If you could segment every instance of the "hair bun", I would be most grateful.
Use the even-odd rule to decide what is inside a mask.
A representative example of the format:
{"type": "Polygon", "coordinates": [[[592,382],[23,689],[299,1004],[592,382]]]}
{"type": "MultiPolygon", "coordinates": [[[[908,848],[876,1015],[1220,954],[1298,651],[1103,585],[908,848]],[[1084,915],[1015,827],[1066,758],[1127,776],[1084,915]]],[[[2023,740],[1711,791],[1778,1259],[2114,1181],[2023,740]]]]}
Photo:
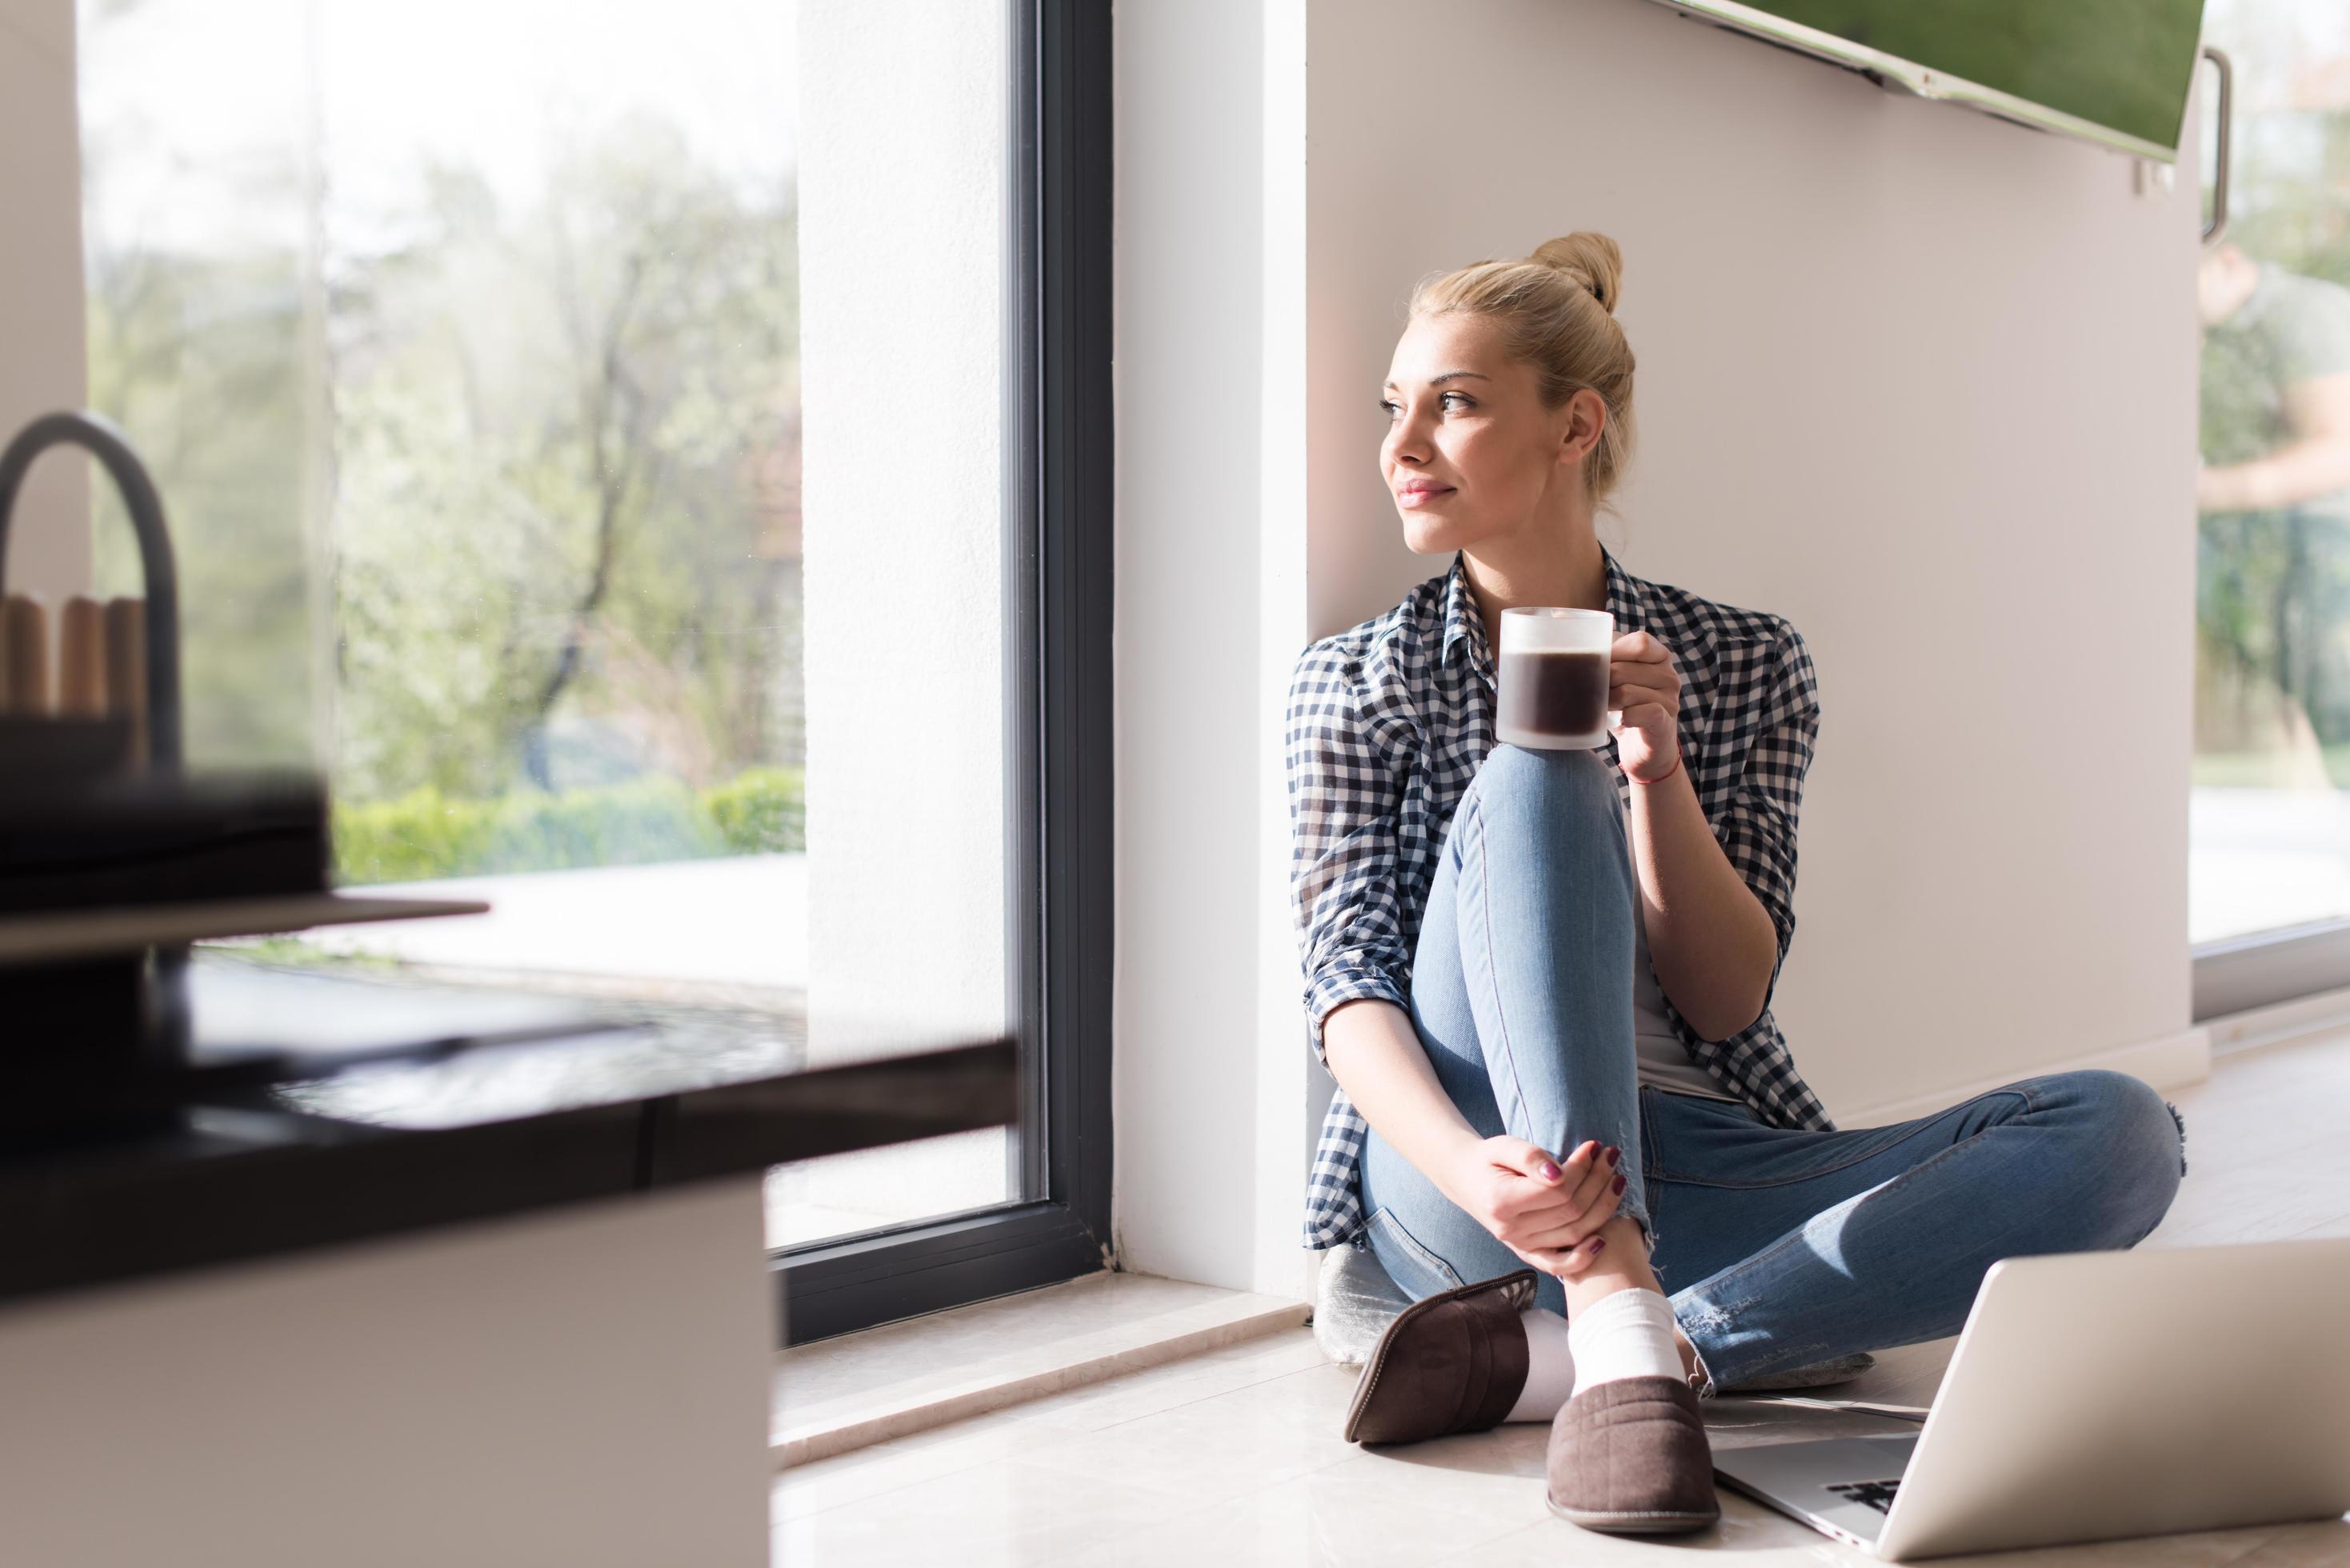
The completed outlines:
{"type": "Polygon", "coordinates": [[[1610,236],[1594,232],[1579,231],[1541,244],[1529,259],[1565,273],[1586,289],[1613,316],[1619,299],[1623,260],[1620,247],[1610,236]]]}

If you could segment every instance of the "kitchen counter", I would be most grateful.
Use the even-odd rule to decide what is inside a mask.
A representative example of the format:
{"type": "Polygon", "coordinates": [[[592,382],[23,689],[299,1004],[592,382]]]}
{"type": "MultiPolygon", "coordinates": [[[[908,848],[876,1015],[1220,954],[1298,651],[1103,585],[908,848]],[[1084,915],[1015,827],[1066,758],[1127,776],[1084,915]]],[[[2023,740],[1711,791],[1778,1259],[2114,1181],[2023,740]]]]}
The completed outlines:
{"type": "Polygon", "coordinates": [[[1006,1039],[811,1071],[789,1068],[780,1052],[682,1048],[650,1030],[620,1030],[501,1044],[429,1062],[379,1062],[330,1078],[217,1094],[190,1109],[181,1131],[0,1162],[0,1301],[748,1173],[776,1164],[1005,1123],[1016,1116],[1016,1046],[1006,1039]]]}
{"type": "Polygon", "coordinates": [[[446,992],[286,973],[196,987],[193,1096],[172,1130],[0,1158],[0,1503],[14,1560],[71,1568],[168,1562],[268,1568],[556,1562],[576,1568],[766,1562],[770,1385],[781,1309],[764,1235],[767,1166],[1010,1122],[1018,1106],[1017,1047],[999,1039],[809,1069],[795,1020],[773,1032],[615,1020],[562,998],[446,992]]]}

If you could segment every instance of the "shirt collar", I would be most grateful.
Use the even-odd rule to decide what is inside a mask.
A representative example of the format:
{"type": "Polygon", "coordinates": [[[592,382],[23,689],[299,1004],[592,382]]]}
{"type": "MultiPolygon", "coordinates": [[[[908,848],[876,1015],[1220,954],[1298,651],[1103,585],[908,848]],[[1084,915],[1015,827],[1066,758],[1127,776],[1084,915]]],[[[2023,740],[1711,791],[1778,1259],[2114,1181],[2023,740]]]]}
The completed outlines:
{"type": "MultiPolygon", "coordinates": [[[[1444,596],[1443,626],[1440,658],[1451,659],[1457,643],[1468,649],[1472,668],[1490,683],[1494,680],[1492,656],[1465,566],[1465,552],[1457,552],[1448,577],[1444,596]]],[[[1601,548],[1607,578],[1607,608],[1614,619],[1616,635],[1647,628],[1646,597],[1640,580],[1626,571],[1603,545],[1601,548]]]]}

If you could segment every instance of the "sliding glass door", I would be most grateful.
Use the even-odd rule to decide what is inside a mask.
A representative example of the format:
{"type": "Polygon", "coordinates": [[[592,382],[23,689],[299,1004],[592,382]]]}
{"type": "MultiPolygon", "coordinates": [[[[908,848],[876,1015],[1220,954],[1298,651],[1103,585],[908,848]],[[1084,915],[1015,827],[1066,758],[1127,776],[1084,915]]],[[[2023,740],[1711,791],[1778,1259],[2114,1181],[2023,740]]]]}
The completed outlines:
{"type": "MultiPolygon", "coordinates": [[[[768,1180],[768,1237],[793,1337],[810,1337],[1102,1267],[1107,1234],[1110,547],[1108,5],[843,0],[77,0],[89,403],[121,424],[151,463],[175,523],[183,587],[191,760],[321,765],[332,783],[338,882],[485,898],[492,913],[204,948],[196,1002],[274,968],[334,981],[351,1012],[390,989],[473,990],[486,1006],[556,1003],[648,1025],[679,1046],[782,1070],[1013,1034],[1021,1041],[1028,1101],[1020,1125],[778,1168],[768,1180]]],[[[109,490],[95,518],[99,592],[131,589],[138,574],[109,490]]]]}
{"type": "MultiPolygon", "coordinates": [[[[2202,330],[2196,727],[2190,812],[2190,939],[2198,948],[2197,1016],[2211,1016],[2350,983],[2350,11],[2334,0],[2210,0],[2205,41],[2226,54],[2232,78],[2225,227],[2205,244],[2197,285],[2202,330]]],[[[2206,121],[2206,189],[2217,185],[2218,126],[2206,121]]],[[[2222,101],[2207,80],[2203,104],[2222,101]]]]}

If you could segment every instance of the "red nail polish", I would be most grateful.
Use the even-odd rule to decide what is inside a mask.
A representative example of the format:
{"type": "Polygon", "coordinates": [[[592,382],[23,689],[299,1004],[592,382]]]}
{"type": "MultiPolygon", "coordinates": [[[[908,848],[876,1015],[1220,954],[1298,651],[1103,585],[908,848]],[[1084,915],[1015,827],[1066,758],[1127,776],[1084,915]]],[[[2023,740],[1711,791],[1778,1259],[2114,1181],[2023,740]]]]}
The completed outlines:
{"type": "Polygon", "coordinates": [[[1609,1146],[1606,1150],[1606,1156],[1611,1168],[1618,1164],[1620,1157],[1620,1148],[1615,1146],[1609,1146]]]}
{"type": "Polygon", "coordinates": [[[1595,1256],[1605,1247],[1606,1243],[1604,1238],[1594,1240],[1588,1250],[1588,1253],[1595,1256]]]}
{"type": "Polygon", "coordinates": [[[1559,1167],[1546,1160],[1540,1168],[1543,1176],[1546,1180],[1555,1181],[1559,1179],[1562,1174],[1559,1167]]]}
{"type": "Polygon", "coordinates": [[[1627,1185],[1627,1178],[1619,1173],[1615,1179],[1613,1184],[1613,1190],[1618,1194],[1623,1192],[1627,1185]]]}

